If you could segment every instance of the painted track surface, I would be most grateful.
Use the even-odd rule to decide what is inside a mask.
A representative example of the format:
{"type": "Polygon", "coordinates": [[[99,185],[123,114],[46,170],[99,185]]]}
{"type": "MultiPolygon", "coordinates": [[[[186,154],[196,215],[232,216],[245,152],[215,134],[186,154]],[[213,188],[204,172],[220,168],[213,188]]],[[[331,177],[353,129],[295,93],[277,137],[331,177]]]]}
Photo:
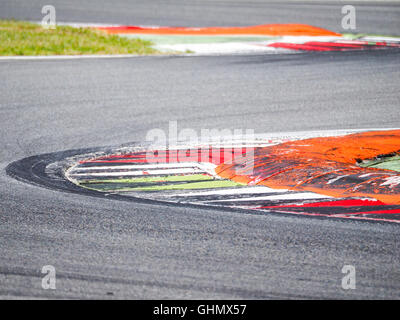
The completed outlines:
{"type": "MultiPolygon", "coordinates": [[[[370,159],[389,152],[398,152],[399,130],[354,133],[346,131],[318,131],[305,133],[315,137],[304,140],[304,133],[265,135],[246,144],[234,143],[235,147],[210,145],[178,147],[167,150],[161,149],[151,149],[135,144],[119,148],[113,148],[81,154],[68,152],[68,158],[60,158],[59,153],[25,159],[10,164],[7,168],[7,173],[19,180],[52,188],[128,201],[136,201],[195,206],[202,208],[209,207],[227,210],[232,209],[248,212],[296,214],[306,216],[355,219],[372,221],[400,223],[399,189],[399,176],[398,172],[356,166],[356,159],[370,159]],[[34,176],[27,168],[29,162],[42,162],[40,166],[34,168],[34,176]]],[[[382,160],[374,161],[375,165],[393,168],[400,163],[397,156],[389,161],[382,160]]],[[[363,165],[371,163],[359,160],[363,165]]]]}
{"type": "Polygon", "coordinates": [[[399,95],[398,91],[400,52],[359,52],[302,54],[285,56],[172,57],[78,61],[0,61],[0,74],[7,74],[0,87],[1,139],[3,147],[0,151],[0,293],[1,297],[147,298],[400,298],[400,267],[399,229],[397,225],[320,219],[307,219],[291,216],[244,214],[237,212],[115,201],[47,189],[17,181],[6,175],[5,168],[10,162],[31,156],[63,150],[119,144],[132,141],[143,141],[147,130],[158,127],[166,129],[170,119],[178,120],[179,128],[253,128],[258,132],[268,132],[373,127],[397,127],[399,122],[399,95]],[[47,263],[56,266],[58,275],[57,290],[50,292],[42,290],[40,268],[47,263]],[[341,290],[341,266],[353,263],[357,268],[357,290],[348,292],[341,290]]]}

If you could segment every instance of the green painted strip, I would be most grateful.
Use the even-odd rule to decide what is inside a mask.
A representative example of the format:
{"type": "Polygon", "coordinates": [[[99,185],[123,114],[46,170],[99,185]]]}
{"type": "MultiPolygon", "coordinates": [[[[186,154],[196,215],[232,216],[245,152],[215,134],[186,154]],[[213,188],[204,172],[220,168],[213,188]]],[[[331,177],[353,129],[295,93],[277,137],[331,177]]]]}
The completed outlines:
{"type": "Polygon", "coordinates": [[[344,37],[353,40],[358,39],[364,37],[383,37],[394,38],[398,38],[400,41],[400,36],[383,35],[375,34],[357,34],[345,33],[341,35],[344,37]]]}
{"type": "Polygon", "coordinates": [[[160,176],[156,176],[136,178],[122,179],[117,179],[103,180],[105,179],[97,180],[83,180],[78,183],[82,184],[86,184],[107,183],[136,183],[157,182],[180,181],[185,182],[183,181],[204,180],[214,180],[213,176],[202,174],[196,174],[192,175],[182,175],[160,176]]]}
{"type": "Polygon", "coordinates": [[[396,171],[400,172],[400,156],[398,155],[397,155],[392,157],[388,157],[384,159],[376,160],[372,160],[362,164],[359,166],[366,167],[384,169],[389,170],[396,171]]]}
{"type": "Polygon", "coordinates": [[[179,175],[150,177],[134,178],[126,179],[94,180],[82,181],[78,184],[83,187],[88,189],[106,192],[111,191],[152,191],[175,190],[194,189],[217,188],[232,187],[241,185],[241,184],[228,180],[217,180],[212,176],[201,174],[195,174],[193,175],[179,175]],[[176,184],[169,184],[142,186],[135,186],[135,184],[152,183],[162,183],[165,182],[183,182],[176,184]],[[133,184],[128,188],[127,184],[133,184]]]}
{"type": "Polygon", "coordinates": [[[212,36],[198,35],[194,36],[180,35],[168,35],[130,34],[120,34],[120,36],[131,38],[141,38],[139,39],[150,41],[156,44],[186,44],[209,43],[215,43],[238,42],[256,42],[274,40],[279,40],[281,37],[276,37],[256,36],[258,35],[250,36],[224,36],[218,35],[212,36]]]}
{"type": "Polygon", "coordinates": [[[351,33],[347,34],[346,33],[342,34],[342,36],[347,39],[354,40],[355,40],[362,37],[366,36],[366,34],[349,34],[351,33]]]}
{"type": "Polygon", "coordinates": [[[192,183],[181,184],[175,185],[171,185],[157,186],[151,187],[137,188],[137,190],[148,191],[152,191],[173,190],[196,189],[213,188],[232,187],[241,185],[241,184],[228,180],[214,180],[212,181],[208,181],[192,183]]]}
{"type": "Polygon", "coordinates": [[[128,188],[136,188],[134,189],[156,186],[154,187],[159,187],[167,185],[183,185],[181,184],[186,183],[205,182],[201,180],[192,180],[190,181],[166,181],[158,182],[160,181],[155,182],[133,183],[106,183],[84,184],[80,184],[80,186],[85,187],[89,187],[97,189],[95,190],[106,191],[116,191],[128,188]]]}
{"type": "MultiPolygon", "coordinates": [[[[227,180],[215,180],[211,181],[204,181],[200,182],[188,183],[169,185],[162,185],[145,187],[129,188],[123,188],[113,191],[155,191],[176,190],[195,189],[220,188],[242,186],[242,185],[233,181],[227,180]]],[[[89,188],[92,189],[94,188],[89,188]]]]}

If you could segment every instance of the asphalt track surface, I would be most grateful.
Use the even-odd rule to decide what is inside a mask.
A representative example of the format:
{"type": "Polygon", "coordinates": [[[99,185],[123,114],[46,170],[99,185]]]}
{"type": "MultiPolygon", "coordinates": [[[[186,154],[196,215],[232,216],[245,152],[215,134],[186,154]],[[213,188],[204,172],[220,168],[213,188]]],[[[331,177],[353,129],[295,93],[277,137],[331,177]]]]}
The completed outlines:
{"type": "Polygon", "coordinates": [[[245,298],[249,299],[288,298],[400,298],[400,229],[394,224],[297,217],[278,214],[261,215],[117,201],[51,190],[17,181],[5,174],[5,167],[13,161],[43,153],[143,141],[148,130],[156,128],[166,129],[170,120],[178,120],[178,128],[252,128],[258,133],[269,132],[334,129],[399,127],[400,50],[371,52],[313,53],[282,55],[251,55],[195,57],[149,57],[113,59],[20,61],[0,61],[0,137],[0,298],[36,297],[53,298],[245,298]],[[342,267],[347,264],[354,265],[357,271],[357,289],[346,291],[341,289],[342,267]],[[50,264],[57,269],[57,290],[41,289],[41,267],[50,264]]]}
{"type": "Polygon", "coordinates": [[[38,21],[42,19],[41,7],[45,5],[54,5],[57,15],[57,21],[72,22],[129,24],[134,25],[195,26],[241,26],[271,23],[302,23],[327,28],[333,31],[342,32],[341,25],[342,16],[341,9],[343,5],[354,5],[356,9],[356,28],[353,32],[375,33],[379,34],[400,35],[400,7],[398,2],[383,1],[306,1],[234,0],[140,0],[129,1],[125,0],[67,0],[1,0],[0,5],[0,18],[13,18],[38,21]]]}

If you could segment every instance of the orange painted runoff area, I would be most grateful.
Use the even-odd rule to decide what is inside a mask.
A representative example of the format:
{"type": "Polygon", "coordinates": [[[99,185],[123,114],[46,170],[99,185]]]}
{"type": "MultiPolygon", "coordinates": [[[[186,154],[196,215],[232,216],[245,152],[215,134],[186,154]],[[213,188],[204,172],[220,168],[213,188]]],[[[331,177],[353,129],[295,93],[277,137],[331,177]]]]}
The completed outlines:
{"type": "Polygon", "coordinates": [[[336,137],[314,138],[283,143],[275,146],[256,148],[253,156],[240,160],[235,163],[226,163],[219,165],[216,169],[216,173],[222,177],[246,184],[264,185],[272,188],[309,191],[335,197],[367,197],[376,199],[388,204],[400,204],[400,174],[394,171],[374,168],[364,168],[357,166],[357,162],[368,159],[372,159],[381,155],[400,154],[400,129],[399,130],[385,131],[366,132],[336,137]]]}
{"type": "Polygon", "coordinates": [[[113,34],[143,34],[166,35],[250,35],[273,36],[342,36],[340,34],[321,28],[303,24],[267,24],[265,25],[239,27],[206,27],[198,28],[176,27],[151,27],[127,26],[97,27],[100,29],[113,34]]]}

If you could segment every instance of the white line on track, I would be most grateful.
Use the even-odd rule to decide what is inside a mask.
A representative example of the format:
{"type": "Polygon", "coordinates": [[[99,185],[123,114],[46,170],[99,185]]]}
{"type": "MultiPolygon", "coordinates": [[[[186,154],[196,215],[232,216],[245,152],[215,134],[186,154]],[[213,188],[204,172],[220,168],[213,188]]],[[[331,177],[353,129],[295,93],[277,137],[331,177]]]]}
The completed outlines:
{"type": "MultiPolygon", "coordinates": [[[[117,54],[113,55],[59,55],[37,56],[4,56],[0,57],[0,61],[17,60],[55,60],[76,59],[87,59],[110,58],[126,58],[139,57],[143,57],[143,55],[127,54],[117,54]]],[[[147,56],[160,57],[160,55],[145,55],[147,56]]]]}
{"type": "Polygon", "coordinates": [[[162,163],[158,164],[138,165],[130,165],[108,166],[104,166],[84,167],[80,167],[78,166],[73,169],[75,170],[83,171],[100,170],[111,170],[116,169],[114,170],[133,169],[153,169],[174,168],[198,168],[200,164],[196,162],[187,162],[185,163],[162,163]]]}
{"type": "Polygon", "coordinates": [[[242,186],[244,187],[232,188],[228,189],[211,191],[199,192],[195,192],[175,194],[172,196],[181,196],[185,197],[190,196],[198,196],[219,195],[233,195],[246,194],[269,193],[286,193],[291,192],[291,191],[284,189],[273,189],[266,187],[262,186],[256,187],[246,186],[242,186]]]}
{"type": "Polygon", "coordinates": [[[182,168],[181,169],[177,169],[155,170],[138,171],[118,172],[111,172],[89,173],[69,173],[69,176],[73,177],[92,176],[105,176],[103,177],[110,176],[139,176],[160,175],[183,174],[203,173],[207,173],[202,170],[194,168],[182,168]]]}
{"type": "Polygon", "coordinates": [[[254,197],[235,199],[211,200],[213,201],[208,200],[204,202],[213,202],[211,203],[221,202],[221,203],[229,201],[232,202],[255,201],[262,200],[301,200],[322,199],[327,199],[331,198],[331,197],[314,193],[310,193],[306,192],[308,193],[297,193],[289,194],[287,193],[279,195],[275,195],[259,197],[256,196],[254,197]]]}

